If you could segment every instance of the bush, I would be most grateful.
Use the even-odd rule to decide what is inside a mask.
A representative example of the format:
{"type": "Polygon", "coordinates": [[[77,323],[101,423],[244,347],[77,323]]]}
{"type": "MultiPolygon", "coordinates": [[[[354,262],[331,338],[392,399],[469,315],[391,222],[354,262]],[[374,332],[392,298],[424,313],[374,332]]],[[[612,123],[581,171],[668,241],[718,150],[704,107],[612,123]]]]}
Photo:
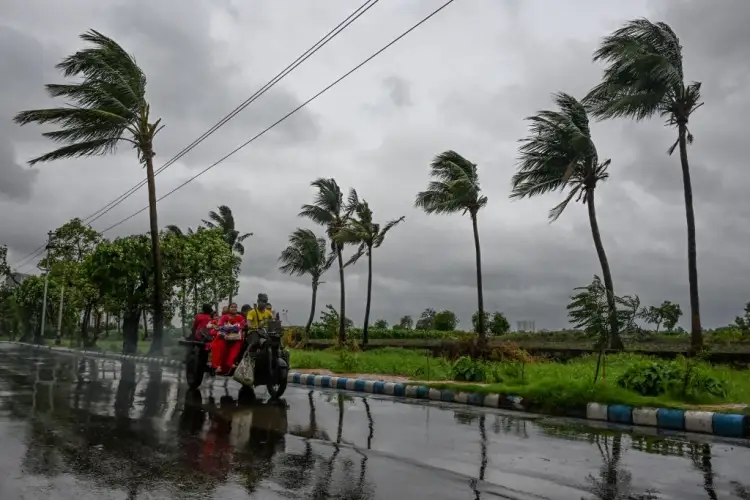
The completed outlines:
{"type": "Polygon", "coordinates": [[[617,381],[618,386],[634,391],[643,396],[657,396],[671,391],[680,380],[682,375],[675,365],[671,363],[647,362],[649,363],[638,364],[630,367],[621,375],[617,381]]]}
{"type": "Polygon", "coordinates": [[[493,315],[491,320],[489,324],[489,328],[492,333],[496,335],[504,335],[510,332],[511,327],[509,322],[505,316],[502,312],[497,311],[493,315]]]}
{"type": "Polygon", "coordinates": [[[619,386],[633,391],[643,396],[657,396],[665,394],[678,394],[683,397],[693,398],[706,395],[718,398],[726,397],[727,387],[725,382],[707,373],[705,367],[697,361],[692,360],[680,362],[670,362],[650,361],[639,363],[628,368],[616,381],[619,386]]]}
{"type": "Polygon", "coordinates": [[[480,382],[485,380],[485,372],[481,362],[475,360],[468,356],[462,356],[456,360],[453,364],[451,372],[452,378],[457,381],[476,382],[480,382]]]}

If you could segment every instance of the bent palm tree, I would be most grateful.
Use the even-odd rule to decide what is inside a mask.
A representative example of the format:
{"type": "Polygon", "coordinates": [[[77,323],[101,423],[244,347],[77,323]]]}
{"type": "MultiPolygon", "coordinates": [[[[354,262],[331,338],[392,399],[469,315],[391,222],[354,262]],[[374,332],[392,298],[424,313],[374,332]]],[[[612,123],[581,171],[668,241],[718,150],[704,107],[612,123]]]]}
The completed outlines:
{"type": "MultiPolygon", "coordinates": [[[[225,205],[218,206],[218,213],[215,211],[209,211],[209,220],[202,220],[203,224],[209,228],[220,228],[224,236],[225,240],[235,254],[241,257],[244,253],[245,249],[243,243],[247,238],[253,236],[253,233],[241,233],[236,229],[233,214],[230,208],[225,205]]],[[[234,292],[237,290],[232,290],[229,295],[228,301],[232,303],[234,292]]]]}
{"type": "Polygon", "coordinates": [[[363,345],[368,344],[368,330],[371,305],[372,281],[372,250],[381,246],[387,233],[396,225],[403,221],[404,217],[389,221],[381,229],[381,225],[373,222],[373,213],[366,201],[360,201],[355,190],[351,188],[347,206],[349,211],[357,215],[350,218],[344,227],[339,230],[335,237],[337,242],[360,245],[357,252],[350,258],[346,265],[352,264],[365,254],[368,258],[368,275],[366,305],[363,332],[363,345]]]}
{"type": "Polygon", "coordinates": [[[253,236],[253,233],[240,233],[235,226],[235,220],[231,209],[227,205],[218,206],[218,213],[215,211],[209,211],[209,220],[201,220],[207,228],[220,228],[224,235],[225,240],[236,254],[243,256],[245,249],[243,243],[247,238],[253,236]]]}
{"type": "Polygon", "coordinates": [[[621,350],[623,346],[619,333],[618,320],[612,275],[603,245],[596,214],[594,193],[598,182],[606,180],[609,175],[607,171],[610,159],[600,163],[596,147],[592,139],[585,107],[573,97],[564,93],[557,93],[553,97],[558,109],[541,111],[527,119],[530,123],[530,135],[522,140],[518,169],[512,178],[511,200],[537,196],[556,190],[569,189],[566,198],[549,212],[550,221],[556,221],[573,199],[587,205],[590,225],[594,243],[601,266],[606,290],[609,315],[610,347],[621,350]]]}
{"type": "Polygon", "coordinates": [[[669,156],[679,147],[683,182],[687,225],[688,261],[691,313],[691,346],[694,351],[700,349],[703,343],[699,301],[695,223],[692,188],[686,145],[693,142],[693,137],[688,128],[688,122],[692,113],[703,104],[700,100],[701,82],[685,83],[683,68],[682,49],[678,37],[668,25],[662,22],[654,23],[643,18],[629,22],[606,38],[594,55],[594,61],[603,61],[607,63],[602,82],[593,88],[584,100],[596,118],[603,119],[622,117],[633,118],[638,121],[658,115],[666,118],[666,125],[677,128],[678,137],[668,150],[669,156]]]}
{"type": "Polygon", "coordinates": [[[153,354],[162,354],[163,312],[163,300],[164,296],[153,164],[153,139],[160,129],[160,119],[151,122],[150,106],[146,98],[146,77],[134,58],[113,40],[92,29],[79,37],[94,46],[79,51],[63,59],[56,67],[67,77],[78,77],[80,81],[68,84],[46,84],[46,90],[51,96],[68,99],[65,107],[24,111],[17,114],[13,120],[22,126],[31,123],[45,124],[51,123],[60,125],[60,130],[46,132],[41,135],[65,146],[28,161],[32,165],[41,162],[114,153],[121,142],[129,143],[137,151],[140,162],[145,164],[148,188],[150,228],[154,269],[153,342],[151,348],[153,354]]]}
{"type": "Polygon", "coordinates": [[[316,308],[317,292],[321,276],[332,266],[333,260],[326,256],[327,241],[323,238],[318,238],[311,230],[298,228],[289,236],[289,245],[282,251],[278,260],[282,265],[278,268],[285,274],[296,276],[309,275],[312,281],[312,295],[310,315],[305,327],[305,338],[309,337],[310,328],[314,318],[316,308]]]}
{"type": "Polygon", "coordinates": [[[478,307],[479,320],[477,325],[480,343],[484,344],[486,334],[482,284],[481,254],[477,220],[478,211],[487,204],[487,198],[481,194],[477,169],[477,165],[471,162],[454,151],[450,150],[438,155],[431,164],[431,176],[434,180],[430,182],[427,190],[417,194],[415,201],[415,207],[422,208],[427,214],[451,214],[460,212],[464,214],[468,212],[472,221],[475,247],[476,263],[478,307]]]}
{"type": "Polygon", "coordinates": [[[339,343],[343,344],[346,340],[345,282],[344,270],[345,266],[343,259],[343,248],[344,244],[335,240],[335,236],[345,225],[350,215],[344,203],[343,194],[334,178],[318,178],[310,184],[318,190],[313,204],[306,204],[301,207],[301,211],[298,216],[307,218],[319,225],[326,227],[326,233],[331,243],[331,249],[338,263],[340,286],[340,302],[339,343]]]}

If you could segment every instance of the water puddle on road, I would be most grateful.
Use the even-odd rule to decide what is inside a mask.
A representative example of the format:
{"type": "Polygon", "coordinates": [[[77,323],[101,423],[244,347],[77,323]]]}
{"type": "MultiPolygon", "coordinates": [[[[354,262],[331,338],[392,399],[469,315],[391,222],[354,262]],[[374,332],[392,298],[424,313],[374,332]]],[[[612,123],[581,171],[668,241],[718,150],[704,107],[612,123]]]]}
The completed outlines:
{"type": "Polygon", "coordinates": [[[131,363],[48,355],[33,357],[5,349],[0,352],[0,469],[0,498],[51,499],[271,499],[275,498],[400,499],[600,499],[605,500],[660,499],[750,499],[750,481],[747,477],[750,451],[743,443],[677,435],[659,435],[655,430],[626,433],[611,427],[595,428],[580,423],[524,416],[445,404],[416,403],[350,393],[289,387],[282,401],[265,401],[263,391],[239,391],[236,382],[207,381],[201,391],[188,391],[180,372],[131,363]]]}

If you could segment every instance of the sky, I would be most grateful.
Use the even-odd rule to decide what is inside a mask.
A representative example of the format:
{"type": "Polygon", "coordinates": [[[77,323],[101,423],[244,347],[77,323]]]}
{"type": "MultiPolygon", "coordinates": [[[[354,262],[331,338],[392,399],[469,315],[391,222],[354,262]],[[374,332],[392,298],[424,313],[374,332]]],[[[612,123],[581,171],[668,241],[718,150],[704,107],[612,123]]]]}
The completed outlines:
{"type": "MultiPolygon", "coordinates": [[[[623,1],[459,0],[273,130],[158,204],[159,224],[194,227],[221,203],[231,206],[239,230],[255,233],[245,244],[239,301],[252,303],[258,292],[267,292],[275,309],[287,309],[290,322],[301,325],[308,316],[311,293],[309,279],[288,277],[278,271],[277,258],[295,227],[310,227],[322,236],[323,229],[297,217],[301,205],[312,201],[311,180],[333,176],[345,190],[354,187],[382,222],[406,216],[374,254],[372,320],[383,318],[392,323],[407,314],[417,318],[426,307],[454,310],[466,329],[476,308],[475,263],[471,223],[466,216],[428,216],[413,207],[415,194],[427,187],[430,161],[436,155],[452,148],[478,165],[482,188],[490,203],[479,215],[485,309],[503,311],[512,323],[533,319],[538,330],[568,327],[565,307],[575,287],[586,285],[600,271],[584,205],[571,205],[557,222],[549,224],[546,212],[563,198],[558,192],[532,200],[509,201],[510,179],[517,165],[518,141],[528,133],[525,117],[552,106],[551,93],[562,91],[581,97],[599,80],[603,68],[590,59],[600,39],[629,19],[641,17],[668,22],[682,39],[687,80],[701,81],[704,104],[688,125],[696,139],[689,152],[695,201],[701,310],[705,328],[729,324],[750,298],[749,170],[746,165],[746,117],[750,111],[750,1],[634,0],[623,1]]],[[[330,0],[325,2],[237,0],[114,0],[3,0],[0,17],[0,244],[8,245],[11,264],[44,243],[46,233],[74,217],[87,217],[145,177],[132,149],[122,146],[115,155],[27,166],[27,160],[52,148],[37,126],[17,127],[11,119],[19,110],[59,105],[45,95],[43,84],[64,81],[53,65],[82,46],[78,35],[93,28],[113,38],[134,55],[148,77],[147,91],[153,113],[166,126],[155,139],[156,165],[160,166],[256,91],[359,6],[359,1],[330,0]]],[[[617,294],[638,294],[645,305],[669,300],[682,304],[685,327],[689,313],[684,197],[678,157],[665,153],[677,135],[658,118],[640,123],[622,120],[592,124],[592,132],[601,158],[611,158],[610,179],[597,188],[597,212],[617,294]]],[[[156,178],[157,195],[167,193],[301,104],[442,4],[444,0],[383,0],[224,127],[156,178]]],[[[363,320],[367,278],[366,260],[346,269],[347,313],[358,325],[363,320]]],[[[146,205],[145,187],[92,225],[100,231],[146,205]]],[[[338,303],[338,276],[333,270],[326,275],[318,296],[318,308],[338,303]]],[[[111,238],[149,230],[146,211],[105,234],[111,238]]],[[[34,272],[34,262],[19,271],[34,272]]]]}

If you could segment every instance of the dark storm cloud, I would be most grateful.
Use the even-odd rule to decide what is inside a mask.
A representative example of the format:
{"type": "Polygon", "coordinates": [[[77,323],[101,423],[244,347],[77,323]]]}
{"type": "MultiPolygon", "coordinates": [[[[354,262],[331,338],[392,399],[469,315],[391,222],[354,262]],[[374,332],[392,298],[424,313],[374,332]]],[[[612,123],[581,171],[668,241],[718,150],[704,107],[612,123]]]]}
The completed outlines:
{"type": "MultiPolygon", "coordinates": [[[[672,23],[685,44],[687,78],[703,81],[704,105],[689,124],[697,139],[690,149],[696,204],[702,310],[706,327],[729,322],[750,298],[746,261],[748,208],[743,123],[748,105],[748,3],[735,0],[718,9],[708,2],[661,2],[666,8],[646,10],[643,2],[612,4],[580,0],[576,11],[544,1],[457,3],[407,40],[306,111],[244,152],[158,204],[160,225],[194,226],[220,203],[230,205],[241,230],[256,233],[246,241],[239,301],[251,301],[260,290],[269,293],[276,308],[287,308],[294,323],[306,320],[310,296],[309,280],[280,275],[276,260],[294,227],[312,227],[321,236],[324,230],[296,217],[300,204],[312,201],[311,179],[334,175],[345,190],[354,185],[371,204],[379,221],[407,216],[374,255],[373,316],[393,322],[406,313],[416,317],[425,307],[456,310],[466,328],[476,305],[474,252],[470,220],[460,216],[428,216],[413,208],[414,194],[427,186],[430,159],[447,148],[455,149],[480,165],[481,184],[491,203],[480,215],[486,308],[504,310],[511,321],[534,319],[539,329],[566,326],[565,305],[574,287],[585,285],[599,270],[584,205],[572,205],[557,223],[547,224],[546,212],[562,199],[560,193],[511,203],[507,200],[519,139],[527,133],[524,117],[551,106],[550,94],[561,90],[580,97],[599,79],[601,67],[590,62],[597,40],[627,19],[644,16],[672,23]],[[368,113],[384,102],[393,112],[368,113]]],[[[60,57],[80,46],[76,36],[92,26],[112,36],[135,55],[149,76],[149,94],[155,114],[168,125],[157,139],[157,159],[164,162],[246,98],[285,64],[281,46],[300,46],[299,53],[353,8],[342,0],[295,17],[277,4],[229,2],[120,2],[106,5],[88,0],[67,0],[63,9],[39,0],[6,0],[3,22],[15,30],[0,47],[1,82],[13,92],[0,94],[0,132],[9,134],[15,166],[50,146],[35,129],[19,129],[8,120],[20,107],[46,106],[41,84],[56,79],[53,67],[60,57]]],[[[611,179],[597,189],[599,220],[619,294],[639,293],[645,304],[675,299],[688,310],[684,212],[679,159],[665,154],[675,135],[657,119],[638,124],[623,120],[594,124],[593,131],[601,156],[612,158],[611,179]]],[[[144,172],[125,148],[114,157],[40,166],[27,205],[0,198],[0,243],[9,242],[16,257],[40,245],[46,232],[74,216],[87,215],[141,179],[144,172]]],[[[391,36],[393,16],[418,20],[432,5],[380,5],[338,44],[260,99],[185,159],[189,168],[206,165],[288,112],[304,97],[356,63],[391,36]]],[[[347,269],[348,315],[359,323],[363,317],[367,267],[365,260],[347,269]]],[[[100,230],[143,206],[145,190],[94,224],[100,230]]],[[[192,174],[177,164],[157,179],[157,191],[163,195],[192,174]]],[[[320,290],[319,305],[338,304],[338,276],[331,270],[320,290]]],[[[145,213],[108,233],[113,236],[148,230],[145,213]]]]}

